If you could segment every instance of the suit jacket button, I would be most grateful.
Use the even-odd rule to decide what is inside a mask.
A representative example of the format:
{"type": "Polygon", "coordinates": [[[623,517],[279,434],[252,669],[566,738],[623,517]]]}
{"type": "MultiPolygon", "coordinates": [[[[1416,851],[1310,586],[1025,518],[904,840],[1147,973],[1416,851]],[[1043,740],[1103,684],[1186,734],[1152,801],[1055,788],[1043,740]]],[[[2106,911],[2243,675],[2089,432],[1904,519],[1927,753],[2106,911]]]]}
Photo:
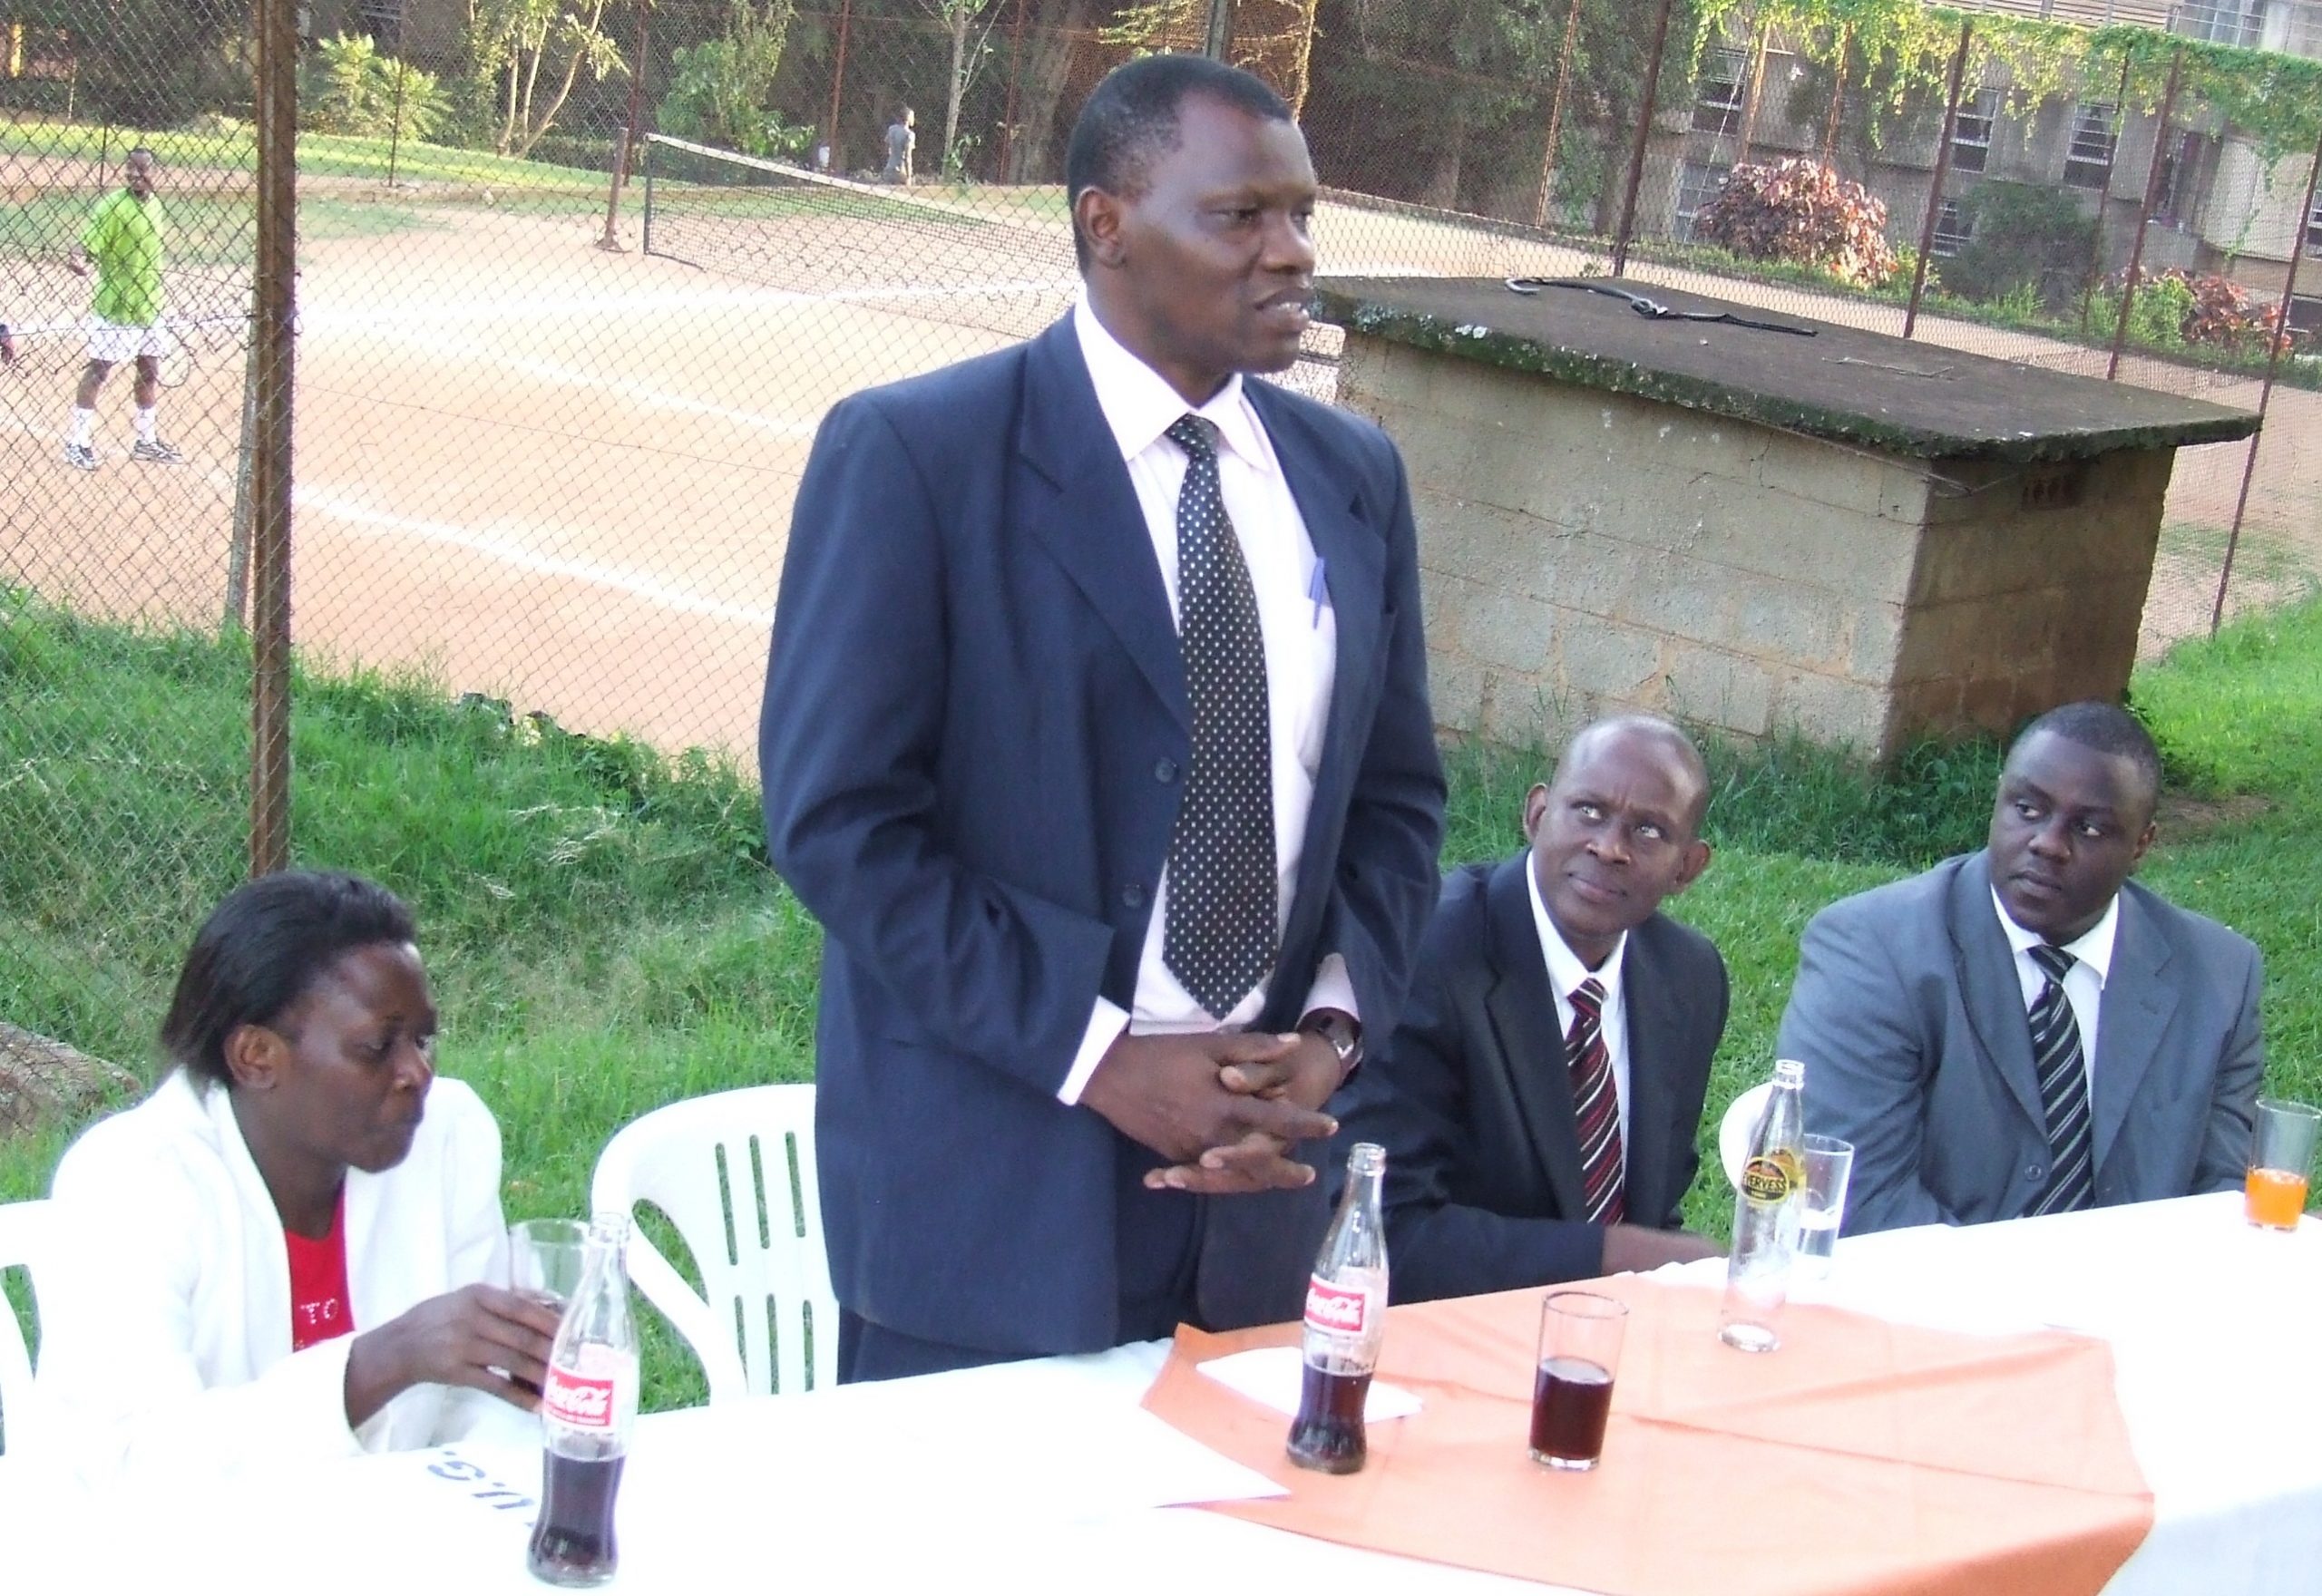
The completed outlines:
{"type": "Polygon", "coordinates": [[[1176,779],[1179,768],[1176,762],[1165,757],[1156,761],[1153,773],[1157,783],[1169,783],[1176,779]]]}
{"type": "Polygon", "coordinates": [[[2026,1167],[2025,1174],[2027,1178],[2036,1180],[2042,1177],[2044,1171],[2042,1165],[2035,1163],[2026,1167]]]}
{"type": "Polygon", "coordinates": [[[1134,910],[1141,908],[1146,902],[1146,890],[1139,884],[1132,882],[1124,888],[1121,894],[1121,900],[1126,907],[1134,910]]]}

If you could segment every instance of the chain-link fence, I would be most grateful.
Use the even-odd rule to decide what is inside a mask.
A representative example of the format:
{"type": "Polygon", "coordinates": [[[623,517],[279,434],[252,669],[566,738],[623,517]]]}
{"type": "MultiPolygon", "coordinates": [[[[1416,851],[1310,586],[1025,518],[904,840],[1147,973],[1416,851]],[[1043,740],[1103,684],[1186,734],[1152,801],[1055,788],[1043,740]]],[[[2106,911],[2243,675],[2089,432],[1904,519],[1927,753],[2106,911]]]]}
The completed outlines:
{"type": "MultiPolygon", "coordinates": [[[[2309,190],[2322,98],[2316,5],[2024,4],[1965,12],[1847,0],[266,0],[298,72],[294,639],[309,671],[412,673],[500,716],[747,758],[791,498],[817,420],[844,394],[997,346],[1054,318],[1074,283],[1060,176],[1064,134],[1090,86],[1138,50],[1215,47],[1268,75],[1299,108],[1327,194],[1316,228],[1326,273],[1624,274],[1961,348],[2268,409],[2261,443],[2181,455],[2145,632],[2151,647],[2305,590],[2322,564],[2321,280],[2290,281],[2322,234],[2309,190]]],[[[150,1017],[191,918],[247,868],[252,822],[252,673],[280,632],[252,603],[269,578],[272,423],[250,375],[259,276],[258,81],[251,0],[14,0],[0,6],[5,317],[19,353],[4,383],[10,491],[0,540],[0,1019],[125,1061],[146,1050],[119,1014],[150,1017]],[[158,313],[117,297],[143,216],[159,216],[158,313]],[[149,151],[153,198],[122,200],[136,150],[149,151]],[[92,349],[116,358],[92,394],[92,349]]],[[[1293,381],[1328,397],[1334,340],[1322,330],[1293,381]]]]}

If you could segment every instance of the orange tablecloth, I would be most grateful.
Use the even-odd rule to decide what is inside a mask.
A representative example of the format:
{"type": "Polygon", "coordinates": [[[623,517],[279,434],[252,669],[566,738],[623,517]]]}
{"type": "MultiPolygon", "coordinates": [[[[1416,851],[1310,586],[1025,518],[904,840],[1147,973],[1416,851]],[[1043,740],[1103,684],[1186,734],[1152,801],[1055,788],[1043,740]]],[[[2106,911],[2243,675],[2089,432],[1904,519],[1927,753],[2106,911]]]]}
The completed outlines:
{"type": "Polygon", "coordinates": [[[1196,1363],[1248,1348],[1295,1343],[1294,1324],[1215,1337],[1185,1328],[1145,1405],[1182,1431],[1292,1488],[1288,1498],[1220,1504],[1215,1510],[1344,1543],[1623,1596],[1796,1596],[1869,1592],[1937,1596],[2094,1596],[2145,1537],[2153,1511],[2114,1397],[2112,1358],[2104,1343],[2060,1332],[1987,1338],[1901,1326],[1837,1309],[1793,1305],[1784,1312],[1782,1350],[1764,1357],[1733,1352],[1715,1340],[1716,1292],[1623,1276],[1591,1287],[1625,1299],[1632,1312],[1602,1466],[1588,1474],[1558,1474],[1530,1463],[1526,1449],[1539,1290],[1393,1309],[1379,1376],[1420,1396],[1420,1415],[1371,1426],[1369,1466],[1351,1476],[1314,1475],[1287,1464],[1284,1418],[1196,1372],[1196,1363]]]}

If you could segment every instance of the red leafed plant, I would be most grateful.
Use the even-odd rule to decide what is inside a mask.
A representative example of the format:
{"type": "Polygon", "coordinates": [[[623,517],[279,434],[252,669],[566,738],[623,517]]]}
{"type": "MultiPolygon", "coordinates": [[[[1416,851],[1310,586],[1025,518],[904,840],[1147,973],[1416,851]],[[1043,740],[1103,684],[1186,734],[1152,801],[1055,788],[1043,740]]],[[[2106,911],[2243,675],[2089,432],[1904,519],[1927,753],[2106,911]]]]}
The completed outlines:
{"type": "Polygon", "coordinates": [[[1811,159],[1793,158],[1776,162],[1735,166],[1720,191],[1698,212],[1694,238],[1750,258],[1812,267],[1859,287],[1878,287],[1898,268],[1898,254],[1884,234],[1888,216],[1884,202],[1830,167],[1811,159]]]}
{"type": "MultiPolygon", "coordinates": [[[[2186,345],[2265,351],[2278,335],[2278,305],[2259,301],[2244,286],[2220,274],[2191,272],[2179,267],[2138,274],[2141,297],[2160,287],[2180,309],[2179,336],[2186,345]],[[2182,289],[2181,295],[2161,286],[2172,284],[2182,289]]],[[[2117,273],[2106,285],[2116,295],[2127,273],[2117,273]]],[[[2286,351],[2297,341],[2294,334],[2282,344],[2286,351]]]]}

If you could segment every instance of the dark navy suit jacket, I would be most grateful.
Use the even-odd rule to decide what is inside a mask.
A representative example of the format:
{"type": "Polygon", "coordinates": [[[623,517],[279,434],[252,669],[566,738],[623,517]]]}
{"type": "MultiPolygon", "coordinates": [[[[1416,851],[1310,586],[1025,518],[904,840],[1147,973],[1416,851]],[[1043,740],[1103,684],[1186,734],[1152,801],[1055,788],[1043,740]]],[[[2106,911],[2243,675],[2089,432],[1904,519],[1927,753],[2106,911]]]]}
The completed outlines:
{"type": "MultiPolygon", "coordinates": [[[[1526,881],[1529,852],[1452,871],[1423,944],[1401,1027],[1367,1062],[1343,1096],[1341,1141],[1372,1140],[1388,1149],[1384,1202],[1393,1300],[1411,1301],[1513,1289],[1598,1274],[1604,1230],[1585,1221],[1582,1161],[1565,1045],[1526,881]]],[[[1625,1208],[1632,1223],[1674,1229],[1699,1163],[1696,1140],[1712,1064],[1727,1017],[1730,988],[1722,958],[1702,934],[1657,913],[1630,934],[1622,960],[1629,1105],[1624,1181],[1625,1208]]]]}
{"type": "MultiPolygon", "coordinates": [[[[1094,1112],[1056,1101],[1099,994],[1127,1008],[1183,784],[1191,731],[1178,641],[1145,521],[1068,319],[1030,342],[842,402],[822,425],[796,500],[771,651],[759,747],[773,862],[826,931],[818,1021],[817,1152],[833,1281],[846,1308],[893,1330],[948,1344],[1030,1355],[1098,1349],[1117,1340],[1116,1190],[1127,1143],[1094,1112]]],[[[1402,463],[1382,433],[1359,419],[1254,381],[1248,386],[1324,566],[1339,639],[1336,679],[1302,857],[1262,1029],[1292,1027],[1322,956],[1345,959],[1368,1035],[1390,1029],[1434,893],[1444,792],[1428,703],[1412,521],[1402,463]]],[[[1219,1326],[1295,1317],[1323,1219],[1317,1188],[1205,1202],[1197,1289],[1202,1317],[1219,1326]]]]}

